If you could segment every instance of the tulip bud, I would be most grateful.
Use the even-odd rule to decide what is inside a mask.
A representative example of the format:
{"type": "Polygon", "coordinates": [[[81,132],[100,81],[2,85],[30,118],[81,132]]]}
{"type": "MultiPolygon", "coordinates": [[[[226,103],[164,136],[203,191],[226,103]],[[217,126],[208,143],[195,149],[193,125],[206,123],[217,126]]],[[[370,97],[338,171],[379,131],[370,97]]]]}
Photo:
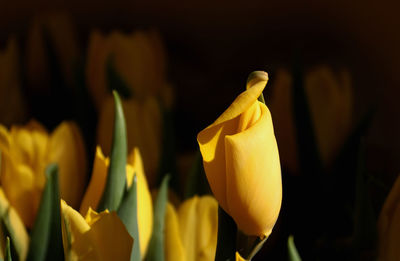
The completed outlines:
{"type": "Polygon", "coordinates": [[[265,72],[262,77],[253,82],[246,91],[239,95],[229,108],[211,125],[199,133],[197,138],[203,158],[203,164],[211,189],[222,208],[232,217],[241,231],[247,235],[253,236],[266,237],[271,233],[280,211],[282,195],[281,175],[278,148],[276,142],[270,113],[267,107],[257,100],[265,86],[268,78],[265,72]]]}

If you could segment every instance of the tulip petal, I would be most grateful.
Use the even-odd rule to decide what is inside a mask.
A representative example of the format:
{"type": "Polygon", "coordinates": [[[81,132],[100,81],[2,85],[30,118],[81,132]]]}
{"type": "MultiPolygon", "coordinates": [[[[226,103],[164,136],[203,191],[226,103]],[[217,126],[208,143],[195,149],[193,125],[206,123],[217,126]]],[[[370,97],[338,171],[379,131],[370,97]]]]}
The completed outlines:
{"type": "Polygon", "coordinates": [[[98,145],[96,151],[91,179],[81,204],[80,211],[81,215],[85,215],[88,211],[90,207],[97,209],[100,200],[103,193],[107,177],[107,172],[109,164],[109,159],[104,157],[101,149],[98,145]]]}
{"type": "Polygon", "coordinates": [[[185,257],[185,250],[180,236],[180,232],[177,214],[172,204],[168,202],[166,211],[165,222],[165,238],[164,242],[165,248],[165,261],[182,261],[186,260],[185,257]]]}
{"type": "Polygon", "coordinates": [[[133,167],[132,171],[128,171],[128,164],[127,167],[127,183],[129,188],[132,181],[133,174],[130,178],[128,173],[136,173],[137,180],[138,214],[139,237],[140,243],[140,249],[143,257],[147,252],[147,248],[152,234],[153,226],[153,207],[152,200],[143,166],[141,155],[138,148],[134,148],[130,154],[128,158],[128,163],[133,167]]]}
{"type": "Polygon", "coordinates": [[[7,200],[2,188],[0,188],[0,212],[2,224],[6,230],[5,232],[11,237],[13,246],[16,251],[19,260],[25,260],[27,255],[29,243],[29,237],[24,225],[22,221],[14,209],[7,200]]]}
{"type": "Polygon", "coordinates": [[[213,197],[209,196],[198,197],[197,196],[185,201],[178,210],[181,236],[186,255],[186,260],[214,260],[217,243],[218,219],[218,203],[213,197]]]}
{"type": "MultiPolygon", "coordinates": [[[[268,236],[271,232],[280,210],[282,193],[281,175],[278,148],[274,136],[272,122],[270,113],[267,107],[263,104],[257,101],[257,105],[261,110],[261,117],[256,123],[245,130],[233,135],[227,135],[225,139],[226,173],[229,173],[226,178],[226,184],[227,188],[226,193],[228,200],[228,212],[234,219],[241,231],[248,235],[261,236],[268,236]],[[270,213],[265,213],[266,208],[270,213]]],[[[242,118],[252,119],[252,117],[244,115],[242,118]]],[[[239,122],[246,123],[241,118],[239,122]]],[[[245,113],[252,113],[251,109],[245,113]]]]}

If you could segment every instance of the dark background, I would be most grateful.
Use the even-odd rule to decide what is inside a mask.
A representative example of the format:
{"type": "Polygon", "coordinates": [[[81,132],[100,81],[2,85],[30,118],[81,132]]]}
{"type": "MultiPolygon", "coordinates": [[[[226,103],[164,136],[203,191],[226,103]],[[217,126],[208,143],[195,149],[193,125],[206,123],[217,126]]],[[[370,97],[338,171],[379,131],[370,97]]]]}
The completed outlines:
{"type": "Polygon", "coordinates": [[[218,116],[244,88],[248,74],[255,70],[266,70],[270,75],[271,82],[277,68],[290,68],[300,53],[304,67],[320,64],[346,67],[351,71],[355,102],[355,121],[360,120],[371,107],[377,108],[365,138],[368,173],[376,173],[390,186],[399,172],[400,152],[400,108],[397,103],[400,96],[400,30],[399,5],[394,1],[280,1],[167,1],[127,2],[116,0],[107,2],[95,1],[43,1],[0,1],[0,46],[4,45],[10,34],[16,35],[22,46],[33,16],[48,11],[66,11],[73,17],[83,52],[86,46],[90,31],[96,28],[106,32],[117,29],[129,32],[137,29],[156,28],[161,33],[166,47],[168,58],[167,64],[169,81],[173,84],[176,96],[174,118],[178,155],[197,149],[196,136],[199,131],[214,121],[218,116]]]}

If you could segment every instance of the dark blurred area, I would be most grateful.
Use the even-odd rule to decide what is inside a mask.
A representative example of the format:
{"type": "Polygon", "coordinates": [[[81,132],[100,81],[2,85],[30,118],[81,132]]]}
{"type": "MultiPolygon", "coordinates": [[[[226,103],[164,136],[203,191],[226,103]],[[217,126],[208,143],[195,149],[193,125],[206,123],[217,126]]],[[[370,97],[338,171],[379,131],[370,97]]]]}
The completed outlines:
{"type": "MultiPolygon", "coordinates": [[[[94,28],[108,33],[116,29],[126,32],[151,28],[159,31],[166,48],[168,80],[174,88],[175,102],[173,113],[177,156],[197,151],[196,134],[213,122],[245,88],[247,76],[254,70],[268,71],[270,80],[263,94],[268,104],[279,69],[284,69],[292,75],[294,87],[302,86],[307,71],[322,65],[337,70],[345,68],[351,76],[353,106],[351,130],[333,162],[327,168],[312,154],[319,150],[311,147],[316,144],[315,137],[300,138],[299,133],[308,133],[306,129],[312,128],[309,113],[297,116],[303,105],[295,104],[296,131],[300,164],[297,174],[282,164],[283,194],[282,210],[273,234],[255,260],[286,260],[286,244],[288,235],[293,234],[298,250],[304,260],[373,260],[376,254],[376,242],[370,241],[362,243],[354,239],[358,226],[354,220],[358,214],[357,199],[363,193],[371,199],[372,217],[377,218],[384,199],[400,170],[400,108],[398,104],[400,81],[400,20],[398,16],[400,5],[394,1],[383,2],[371,1],[261,1],[203,1],[192,2],[180,1],[151,1],[147,2],[123,1],[24,1],[4,2],[0,4],[0,47],[4,47],[10,35],[16,36],[21,52],[20,60],[25,60],[28,31],[35,16],[47,12],[62,11],[70,15],[75,27],[83,61],[85,60],[89,34],[94,28]],[[361,171],[364,179],[357,176],[361,171]]],[[[24,90],[30,101],[30,116],[38,119],[51,129],[65,119],[75,119],[79,113],[74,113],[74,95],[63,85],[59,90],[44,97],[38,93],[35,102],[29,90],[24,90]],[[56,101],[48,102],[50,97],[57,97],[56,101]]],[[[79,123],[86,137],[95,132],[96,120],[92,118],[90,122],[79,123]]],[[[94,140],[88,141],[90,157],[94,152],[94,140]]],[[[89,115],[95,115],[92,107],[88,106],[89,115]]],[[[303,100],[295,100],[303,94],[295,94],[294,102],[303,100]]]]}

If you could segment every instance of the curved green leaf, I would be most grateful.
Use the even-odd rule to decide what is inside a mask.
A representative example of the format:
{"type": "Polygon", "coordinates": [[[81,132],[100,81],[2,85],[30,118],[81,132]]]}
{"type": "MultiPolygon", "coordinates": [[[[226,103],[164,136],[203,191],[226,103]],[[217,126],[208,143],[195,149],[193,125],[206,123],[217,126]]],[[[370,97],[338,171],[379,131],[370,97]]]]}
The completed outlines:
{"type": "Polygon", "coordinates": [[[137,179],[136,172],[131,186],[128,190],[125,195],[119,208],[117,213],[121,220],[124,224],[129,233],[134,240],[130,261],[140,261],[141,259],[138,224],[137,211],[137,179]]]}
{"type": "Polygon", "coordinates": [[[149,244],[147,257],[146,258],[147,261],[165,261],[164,250],[164,231],[165,221],[166,207],[168,199],[168,183],[170,178],[167,174],[162,181],[154,207],[154,218],[153,233],[149,244]]]}
{"type": "Polygon", "coordinates": [[[57,164],[50,164],[46,170],[46,175],[47,179],[45,187],[42,193],[42,196],[39,208],[32,231],[27,260],[39,261],[50,260],[63,260],[64,258],[61,227],[60,204],[58,173],[58,168],[57,164]]]}
{"type": "Polygon", "coordinates": [[[288,238],[288,255],[289,261],[301,261],[300,255],[298,254],[294,241],[293,235],[290,235],[288,238]]]}
{"type": "Polygon", "coordinates": [[[106,208],[110,211],[116,211],[121,203],[125,189],[126,181],[126,173],[127,151],[127,139],[125,119],[120,98],[117,92],[113,91],[115,103],[114,129],[113,133],[112,146],[110,158],[110,165],[108,171],[107,182],[98,210],[103,212],[106,208]]]}

